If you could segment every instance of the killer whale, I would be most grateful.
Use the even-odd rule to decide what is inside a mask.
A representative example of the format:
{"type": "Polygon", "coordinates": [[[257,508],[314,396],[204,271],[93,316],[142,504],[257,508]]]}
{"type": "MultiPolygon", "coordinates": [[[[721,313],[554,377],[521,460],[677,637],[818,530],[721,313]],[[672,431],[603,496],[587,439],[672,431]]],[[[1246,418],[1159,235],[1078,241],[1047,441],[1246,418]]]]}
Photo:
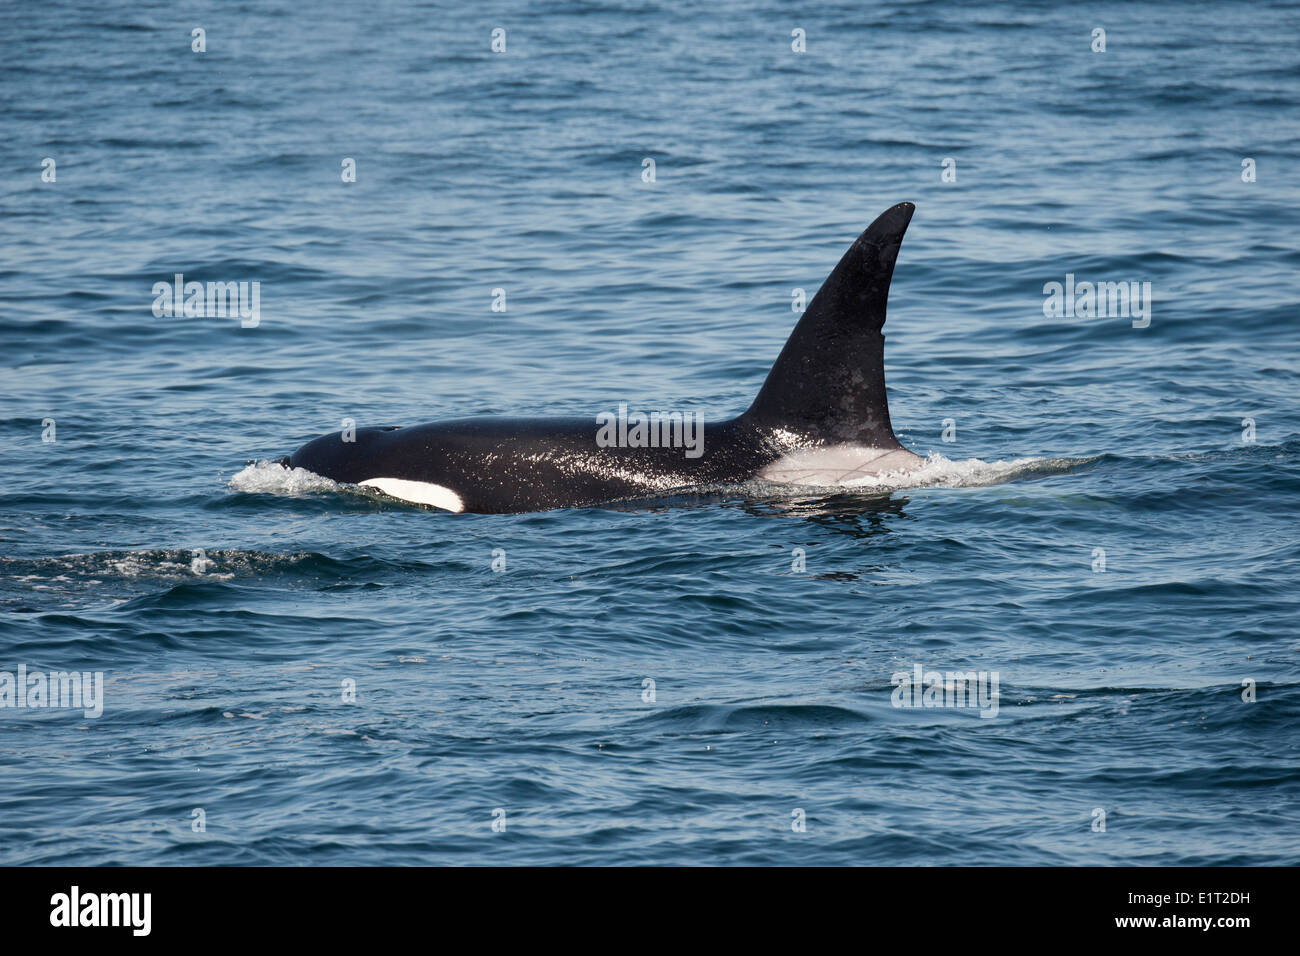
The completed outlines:
{"type": "Polygon", "coordinates": [[[737,417],[703,426],[702,450],[690,457],[679,447],[628,447],[601,445],[595,419],[469,418],[406,427],[358,428],[352,436],[337,432],[311,441],[277,463],[345,483],[372,488],[396,498],[453,512],[506,513],[589,506],[700,485],[738,483],[753,479],[811,485],[837,484],[859,477],[915,469],[923,460],[904,448],[892,431],[884,379],[883,332],[889,288],[901,242],[916,207],[907,201],[884,211],[850,246],[805,310],[750,407],[737,417]]]}

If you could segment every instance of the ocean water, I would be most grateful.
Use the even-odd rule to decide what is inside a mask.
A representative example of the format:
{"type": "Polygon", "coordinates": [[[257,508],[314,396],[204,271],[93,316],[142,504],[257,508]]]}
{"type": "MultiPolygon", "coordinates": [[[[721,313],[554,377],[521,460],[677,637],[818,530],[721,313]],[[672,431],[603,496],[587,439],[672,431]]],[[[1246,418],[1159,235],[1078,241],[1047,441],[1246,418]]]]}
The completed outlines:
{"type": "Polygon", "coordinates": [[[1300,9],[1294,4],[884,4],[668,3],[393,4],[54,3],[0,7],[0,443],[0,672],[102,671],[102,716],[68,708],[0,707],[0,864],[1294,864],[1300,861],[1300,411],[1296,147],[1300,9]],[[900,439],[929,462],[912,480],[850,488],[715,487],[607,507],[500,516],[452,515],[365,495],[267,464],[342,422],[403,425],[470,415],[587,415],[628,405],[727,417],[748,406],[795,321],[791,290],[813,292],[863,226],[902,199],[918,204],[894,276],[885,347],[891,412],[900,439]],[[154,283],[186,280],[261,283],[258,319],[155,317],[154,283]],[[1151,283],[1149,319],[1045,315],[1044,285],[1075,280],[1151,283]],[[997,708],[894,706],[895,677],[917,668],[997,674],[997,708]]]}

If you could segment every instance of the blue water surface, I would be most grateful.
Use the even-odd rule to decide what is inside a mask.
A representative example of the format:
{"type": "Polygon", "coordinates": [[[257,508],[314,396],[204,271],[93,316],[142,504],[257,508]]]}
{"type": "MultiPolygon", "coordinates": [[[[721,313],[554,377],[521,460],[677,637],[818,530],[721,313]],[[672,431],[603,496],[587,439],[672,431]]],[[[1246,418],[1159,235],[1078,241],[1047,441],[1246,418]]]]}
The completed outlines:
{"type": "Polygon", "coordinates": [[[0,707],[0,864],[1294,864],[1300,861],[1300,376],[1297,136],[1300,10],[1295,4],[697,3],[210,4],[149,1],[0,5],[0,448],[0,670],[103,672],[103,716],[71,709],[0,707]],[[403,425],[466,415],[594,415],[619,405],[732,416],[751,401],[795,321],[793,289],[812,293],[863,226],[902,199],[918,204],[894,277],[885,348],[893,425],[932,479],[893,489],[700,488],[651,501],[509,516],[454,515],[290,478],[268,463],[343,422],[403,425]],[[892,675],[915,668],[998,673],[999,709],[894,707],[892,675]],[[1044,284],[1077,280],[1152,283],[1151,318],[1045,316],[1044,284]],[[259,319],[155,317],[154,283],[259,281],[259,319]]]}

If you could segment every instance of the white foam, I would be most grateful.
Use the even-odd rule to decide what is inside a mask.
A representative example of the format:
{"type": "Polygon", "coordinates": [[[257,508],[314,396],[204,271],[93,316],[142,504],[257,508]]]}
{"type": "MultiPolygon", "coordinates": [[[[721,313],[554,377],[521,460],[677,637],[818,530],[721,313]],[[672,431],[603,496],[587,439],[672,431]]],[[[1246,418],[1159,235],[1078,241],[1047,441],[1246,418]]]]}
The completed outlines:
{"type": "Polygon", "coordinates": [[[999,484],[1030,473],[1062,473],[1082,463],[1083,459],[1055,458],[1025,458],[988,462],[978,459],[950,460],[940,453],[929,453],[919,467],[857,478],[844,482],[842,488],[899,489],[933,487],[975,487],[999,484]]]}
{"type": "Polygon", "coordinates": [[[919,467],[923,460],[907,450],[851,445],[835,446],[802,450],[788,454],[760,471],[757,477],[761,480],[810,486],[849,485],[854,481],[886,474],[900,474],[919,467]]]}
{"type": "Polygon", "coordinates": [[[335,482],[302,468],[286,468],[275,462],[261,460],[247,466],[230,479],[228,486],[233,491],[249,493],[260,493],[292,496],[339,489],[339,485],[335,482]]]}

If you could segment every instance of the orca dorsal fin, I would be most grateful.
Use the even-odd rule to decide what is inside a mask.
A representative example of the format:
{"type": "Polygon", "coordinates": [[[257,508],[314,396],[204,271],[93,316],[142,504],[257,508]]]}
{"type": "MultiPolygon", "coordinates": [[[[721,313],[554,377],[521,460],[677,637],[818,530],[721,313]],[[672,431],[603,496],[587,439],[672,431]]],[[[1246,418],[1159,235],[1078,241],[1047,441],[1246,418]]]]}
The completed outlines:
{"type": "Polygon", "coordinates": [[[892,431],[884,382],[883,331],[890,283],[900,244],[916,207],[905,201],[884,212],[859,236],[826,279],[791,334],[744,419],[762,429],[787,433],[797,442],[816,444],[854,444],[880,448],[902,448],[892,431]]]}

